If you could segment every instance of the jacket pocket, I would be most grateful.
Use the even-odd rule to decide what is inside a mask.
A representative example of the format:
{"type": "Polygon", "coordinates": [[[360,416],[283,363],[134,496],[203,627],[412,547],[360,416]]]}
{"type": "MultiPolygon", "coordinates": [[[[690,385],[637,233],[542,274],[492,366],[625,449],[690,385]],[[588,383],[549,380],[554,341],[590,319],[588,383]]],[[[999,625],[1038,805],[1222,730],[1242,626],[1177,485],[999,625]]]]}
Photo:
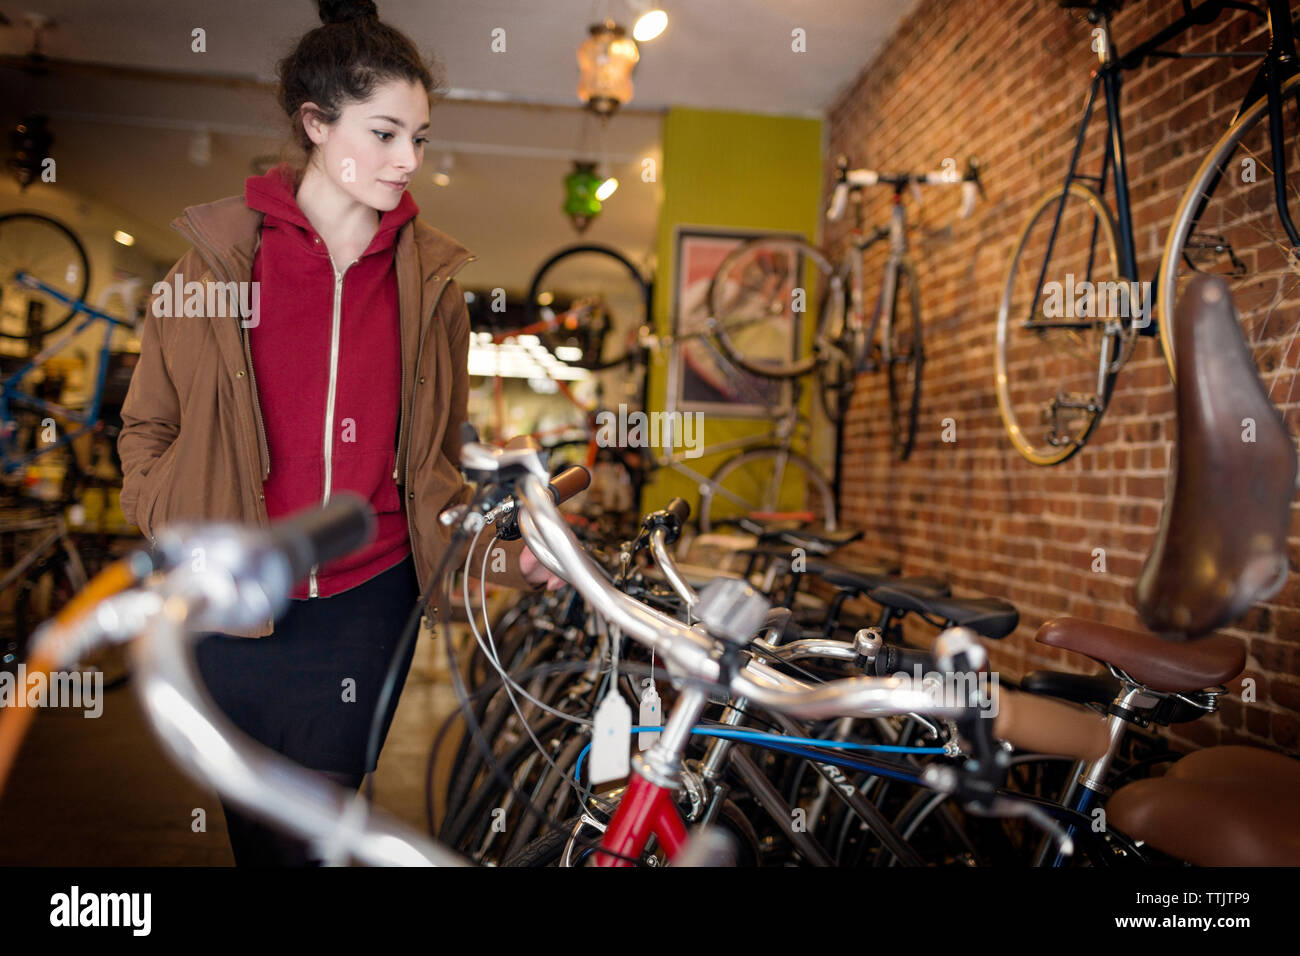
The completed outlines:
{"type": "Polygon", "coordinates": [[[136,513],[144,519],[141,528],[151,538],[155,535],[160,523],[166,520],[165,499],[170,486],[170,481],[174,468],[181,436],[179,435],[155,462],[146,478],[147,484],[142,494],[136,513]]]}

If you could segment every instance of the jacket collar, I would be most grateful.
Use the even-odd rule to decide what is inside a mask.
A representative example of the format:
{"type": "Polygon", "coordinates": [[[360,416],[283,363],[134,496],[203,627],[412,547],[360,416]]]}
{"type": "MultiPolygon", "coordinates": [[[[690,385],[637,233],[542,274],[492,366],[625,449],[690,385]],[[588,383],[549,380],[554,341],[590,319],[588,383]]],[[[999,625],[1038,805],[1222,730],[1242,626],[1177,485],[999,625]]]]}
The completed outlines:
{"type": "MultiPolygon", "coordinates": [[[[244,196],[240,195],[188,207],[170,225],[190,241],[211,266],[224,270],[226,281],[245,279],[252,274],[252,264],[258,247],[264,214],[247,206],[244,196]]],[[[415,217],[399,228],[396,244],[399,257],[409,242],[414,242],[422,286],[436,285],[438,281],[454,273],[473,256],[469,250],[451,237],[415,217]]]]}

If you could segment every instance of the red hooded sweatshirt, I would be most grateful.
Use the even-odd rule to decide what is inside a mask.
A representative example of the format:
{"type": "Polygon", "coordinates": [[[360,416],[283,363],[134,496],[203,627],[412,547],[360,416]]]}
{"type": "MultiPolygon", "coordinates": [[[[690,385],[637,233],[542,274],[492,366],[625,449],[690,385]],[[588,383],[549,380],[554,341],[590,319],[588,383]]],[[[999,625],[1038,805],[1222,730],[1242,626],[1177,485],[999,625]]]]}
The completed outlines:
{"type": "MultiPolygon", "coordinates": [[[[401,387],[401,357],[394,245],[398,229],[419,213],[408,191],[395,208],[382,214],[376,234],[363,255],[352,263],[334,263],[324,242],[297,204],[295,170],[284,162],[263,175],[245,180],[245,204],[265,214],[251,278],[259,284],[259,308],[248,329],[256,385],[272,466],[262,490],[270,519],[319,503],[345,488],[370,500],[378,519],[376,537],[367,548],[316,569],[314,596],[328,597],[356,586],[401,562],[410,554],[408,524],[394,476],[401,387]]],[[[313,596],[310,578],[292,591],[296,600],[313,596]]]]}

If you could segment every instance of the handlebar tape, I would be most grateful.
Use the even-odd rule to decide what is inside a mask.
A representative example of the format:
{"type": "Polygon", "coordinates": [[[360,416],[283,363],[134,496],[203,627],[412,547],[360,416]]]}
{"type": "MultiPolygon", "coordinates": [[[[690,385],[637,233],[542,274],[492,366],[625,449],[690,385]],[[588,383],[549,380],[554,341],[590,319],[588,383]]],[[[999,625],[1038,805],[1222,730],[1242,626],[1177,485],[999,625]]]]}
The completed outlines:
{"type": "Polygon", "coordinates": [[[999,688],[998,709],[993,728],[995,736],[1009,741],[1021,750],[1070,756],[1086,760],[1096,760],[1106,753],[1110,743],[1106,720],[1094,712],[1049,698],[999,688]]]}

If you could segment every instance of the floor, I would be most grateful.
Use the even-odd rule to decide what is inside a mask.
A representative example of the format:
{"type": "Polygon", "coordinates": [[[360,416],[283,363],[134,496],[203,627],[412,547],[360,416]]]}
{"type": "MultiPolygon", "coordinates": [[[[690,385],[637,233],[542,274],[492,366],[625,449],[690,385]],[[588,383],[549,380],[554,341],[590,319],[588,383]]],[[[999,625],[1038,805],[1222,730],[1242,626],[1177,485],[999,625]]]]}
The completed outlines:
{"type": "MultiPolygon", "coordinates": [[[[106,694],[101,717],[89,720],[78,710],[47,709],[39,711],[0,801],[0,866],[233,866],[223,813],[214,791],[182,777],[155,740],[129,683],[106,694]],[[194,820],[205,817],[206,826],[195,828],[194,820]]],[[[455,696],[446,678],[445,655],[424,631],[373,781],[375,803],[422,833],[426,832],[425,783],[429,750],[438,726],[455,708],[455,696]]]]}

